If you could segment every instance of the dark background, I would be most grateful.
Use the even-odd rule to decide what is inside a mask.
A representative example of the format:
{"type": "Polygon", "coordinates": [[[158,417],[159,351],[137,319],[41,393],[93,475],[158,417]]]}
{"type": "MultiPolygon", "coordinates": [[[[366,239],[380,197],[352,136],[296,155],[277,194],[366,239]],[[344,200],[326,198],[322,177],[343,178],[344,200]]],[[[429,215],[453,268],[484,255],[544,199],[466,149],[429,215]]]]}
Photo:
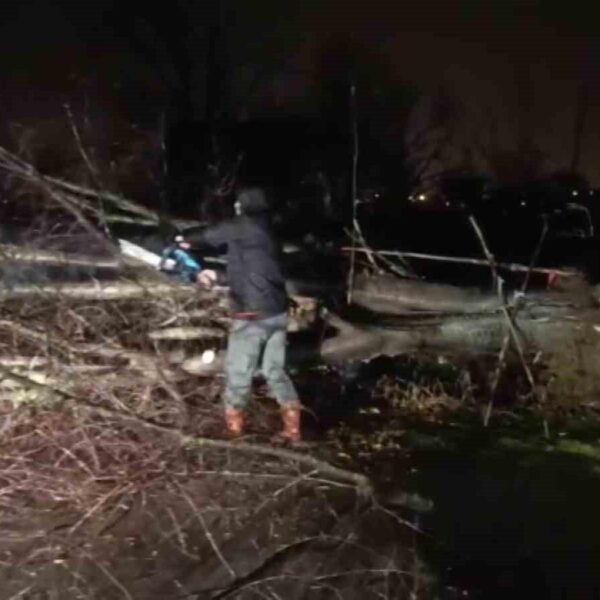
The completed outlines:
{"type": "Polygon", "coordinates": [[[376,0],[365,3],[256,0],[140,2],[112,1],[22,0],[2,3],[0,73],[3,139],[34,157],[42,170],[73,176],[77,159],[66,125],[64,103],[69,103],[98,162],[106,165],[105,179],[139,200],[190,214],[241,157],[238,180],[262,183],[287,201],[320,205],[325,191],[332,195],[335,217],[347,221],[351,195],[352,121],[351,83],[356,85],[355,113],[360,144],[358,193],[368,206],[364,217],[395,215],[396,209],[423,193],[434,210],[453,208],[456,198],[483,198],[486,189],[508,188],[519,193],[527,186],[560,175],[563,192],[600,184],[600,85],[598,81],[600,49],[596,33],[598,9],[590,3],[555,3],[519,0],[392,3],[376,0]],[[472,186],[455,185],[450,196],[439,178],[471,176],[472,186]],[[44,154],[42,149],[53,140],[54,146],[44,154]]]}

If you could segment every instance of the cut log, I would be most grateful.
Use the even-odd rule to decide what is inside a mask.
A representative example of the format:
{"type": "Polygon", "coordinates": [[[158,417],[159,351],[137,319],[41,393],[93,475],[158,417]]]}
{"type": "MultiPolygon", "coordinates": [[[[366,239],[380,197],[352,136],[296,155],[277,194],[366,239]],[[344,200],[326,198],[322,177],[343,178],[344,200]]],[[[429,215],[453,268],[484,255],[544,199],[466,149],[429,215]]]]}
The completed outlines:
{"type": "Polygon", "coordinates": [[[63,265],[104,269],[118,269],[120,266],[120,261],[113,259],[101,259],[83,255],[58,252],[42,249],[27,248],[11,245],[0,245],[0,267],[4,263],[24,262],[40,264],[50,264],[59,266],[63,265]]]}
{"type": "Polygon", "coordinates": [[[210,297],[211,292],[200,290],[198,286],[139,280],[135,282],[113,282],[105,284],[96,283],[33,285],[26,285],[4,286],[0,287],[0,300],[24,298],[35,296],[61,297],[73,299],[90,300],[117,300],[170,297],[189,297],[200,294],[204,297],[210,297]]]}
{"type": "Polygon", "coordinates": [[[23,367],[27,369],[33,369],[46,366],[50,363],[49,359],[43,357],[35,356],[30,357],[24,356],[16,356],[14,357],[0,357],[0,365],[9,368],[19,368],[23,367]]]}
{"type": "Polygon", "coordinates": [[[499,309],[501,304],[497,296],[489,294],[483,294],[475,290],[468,290],[448,285],[425,283],[417,281],[402,280],[387,276],[382,276],[374,278],[361,277],[357,282],[357,286],[352,296],[355,304],[372,312],[396,315],[417,311],[450,312],[466,313],[491,311],[499,309]]]}
{"type": "MultiPolygon", "coordinates": [[[[387,276],[369,278],[365,277],[359,278],[353,297],[356,305],[371,312],[392,315],[413,315],[417,312],[451,314],[468,314],[493,312],[501,309],[503,302],[494,291],[484,292],[476,289],[460,288],[456,286],[404,280],[387,276]]],[[[593,289],[583,283],[579,286],[575,286],[569,294],[559,291],[547,291],[531,292],[527,294],[527,302],[531,304],[548,305],[561,304],[589,307],[594,304],[593,289]]],[[[509,297],[508,302],[513,302],[509,297]]]]}
{"type": "MultiPolygon", "coordinates": [[[[339,364],[349,361],[369,361],[380,356],[418,355],[423,356],[445,356],[461,360],[483,355],[497,354],[500,350],[507,332],[507,322],[502,310],[494,313],[469,315],[451,314],[400,318],[392,325],[366,325],[346,324],[337,335],[325,341],[320,348],[320,357],[330,364],[339,364]]],[[[533,305],[521,309],[516,320],[516,327],[521,345],[529,355],[538,354],[540,360],[546,364],[563,364],[567,370],[577,372],[580,379],[585,377],[588,388],[600,393],[600,382],[597,377],[600,367],[600,309],[551,305],[533,305]]]]}
{"type": "Polygon", "coordinates": [[[152,331],[148,333],[149,338],[156,341],[161,340],[177,340],[181,341],[192,340],[222,338],[226,337],[227,332],[222,329],[214,327],[185,327],[173,327],[152,331]]]}

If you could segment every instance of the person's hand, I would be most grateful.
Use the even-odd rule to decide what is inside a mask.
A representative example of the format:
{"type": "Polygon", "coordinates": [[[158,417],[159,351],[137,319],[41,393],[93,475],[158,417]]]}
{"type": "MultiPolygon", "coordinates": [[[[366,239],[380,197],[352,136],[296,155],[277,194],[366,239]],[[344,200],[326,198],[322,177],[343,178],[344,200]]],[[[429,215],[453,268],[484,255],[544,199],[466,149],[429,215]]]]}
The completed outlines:
{"type": "Polygon", "coordinates": [[[215,271],[210,269],[206,269],[199,272],[196,279],[197,283],[202,287],[209,289],[213,287],[217,280],[217,275],[215,271]]]}

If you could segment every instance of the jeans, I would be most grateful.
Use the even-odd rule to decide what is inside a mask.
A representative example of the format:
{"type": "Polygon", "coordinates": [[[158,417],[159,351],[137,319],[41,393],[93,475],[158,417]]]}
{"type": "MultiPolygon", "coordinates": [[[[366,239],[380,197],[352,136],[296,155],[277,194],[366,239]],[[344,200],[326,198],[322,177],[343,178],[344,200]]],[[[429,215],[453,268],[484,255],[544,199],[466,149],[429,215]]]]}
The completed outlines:
{"type": "Polygon", "coordinates": [[[285,369],[287,313],[259,320],[234,320],[229,335],[225,368],[226,376],[225,405],[242,410],[247,405],[250,395],[253,376],[259,367],[279,405],[298,402],[297,392],[285,369]]]}

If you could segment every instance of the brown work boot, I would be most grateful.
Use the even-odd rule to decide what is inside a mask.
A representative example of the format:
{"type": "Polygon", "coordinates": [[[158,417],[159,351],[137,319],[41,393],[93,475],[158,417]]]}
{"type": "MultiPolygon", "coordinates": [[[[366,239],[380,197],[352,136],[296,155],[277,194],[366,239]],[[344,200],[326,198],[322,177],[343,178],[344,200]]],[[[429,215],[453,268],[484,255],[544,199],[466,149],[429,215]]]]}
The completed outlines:
{"type": "Polygon", "coordinates": [[[233,407],[227,406],[225,409],[225,419],[227,430],[231,437],[238,437],[243,434],[244,426],[244,414],[242,410],[233,407]]]}
{"type": "Polygon", "coordinates": [[[283,423],[283,429],[277,436],[278,441],[286,441],[294,444],[299,443],[302,441],[300,429],[301,407],[300,403],[289,403],[281,407],[281,412],[283,423]]]}

